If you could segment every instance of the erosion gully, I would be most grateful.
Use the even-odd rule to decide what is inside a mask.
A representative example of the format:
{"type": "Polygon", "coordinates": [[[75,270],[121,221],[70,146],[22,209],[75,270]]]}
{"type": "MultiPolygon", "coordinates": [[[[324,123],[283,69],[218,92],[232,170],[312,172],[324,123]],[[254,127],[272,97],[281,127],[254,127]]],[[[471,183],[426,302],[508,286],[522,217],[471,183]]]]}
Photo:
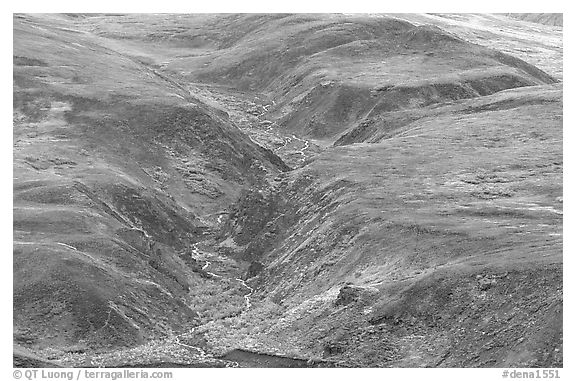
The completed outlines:
{"type": "MultiPolygon", "coordinates": [[[[304,367],[333,366],[329,363],[326,363],[304,359],[297,359],[279,355],[260,353],[246,350],[238,348],[231,351],[219,358],[227,362],[226,367],[304,367]]],[[[188,331],[175,336],[174,340],[176,344],[193,350],[199,353],[199,358],[215,358],[210,354],[206,353],[205,349],[180,342],[183,336],[190,336],[212,322],[211,321],[195,327],[188,331]]],[[[213,263],[208,259],[215,255],[198,249],[199,242],[192,245],[191,249],[193,258],[205,261],[202,270],[215,279],[220,279],[224,277],[208,270],[213,263]]],[[[283,146],[279,147],[274,150],[276,154],[293,141],[298,141],[302,146],[295,152],[300,155],[299,164],[302,165],[306,159],[306,151],[310,145],[309,141],[298,137],[292,133],[292,136],[283,136],[283,146]]],[[[256,120],[266,133],[272,135],[279,133],[274,127],[278,125],[274,122],[262,123],[262,118],[267,112],[273,104],[269,104],[262,107],[264,112],[257,116],[256,120]]],[[[234,278],[234,280],[249,292],[244,295],[245,306],[241,314],[249,310],[252,306],[251,297],[254,292],[253,288],[247,284],[247,281],[240,278],[234,278]]],[[[220,224],[225,214],[219,213],[217,223],[220,224]]],[[[221,99],[212,96],[212,100],[222,104],[221,99]]],[[[160,76],[165,80],[171,80],[167,75],[160,76]]],[[[178,87],[183,90],[189,90],[179,86],[178,87]]],[[[155,72],[153,73],[159,76],[159,73],[155,72]]],[[[249,131],[243,131],[249,135],[249,131]]],[[[228,105],[223,104],[224,108],[228,105]]]]}

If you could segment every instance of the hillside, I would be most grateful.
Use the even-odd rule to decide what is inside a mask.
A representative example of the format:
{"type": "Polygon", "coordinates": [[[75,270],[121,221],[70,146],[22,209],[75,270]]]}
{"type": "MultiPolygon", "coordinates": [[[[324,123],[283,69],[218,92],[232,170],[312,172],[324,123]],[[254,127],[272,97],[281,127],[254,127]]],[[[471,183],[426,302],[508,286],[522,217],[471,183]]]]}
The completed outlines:
{"type": "Polygon", "coordinates": [[[561,27],[563,26],[563,14],[561,13],[508,13],[507,16],[517,19],[546,25],[561,27]]]}
{"type": "MultiPolygon", "coordinates": [[[[499,51],[516,57],[536,66],[557,79],[563,79],[563,35],[561,26],[545,25],[531,22],[525,13],[520,18],[512,15],[494,14],[393,14],[387,15],[419,25],[433,25],[456,35],[469,42],[495,49],[499,51]]],[[[556,14],[539,14],[541,18],[558,18],[556,14]]]]}
{"type": "Polygon", "coordinates": [[[14,200],[14,333],[16,366],[48,363],[52,366],[325,367],[561,367],[563,363],[562,299],[563,149],[562,28],[499,15],[171,14],[14,15],[14,200]]]}
{"type": "MultiPolygon", "coordinates": [[[[265,346],[285,348],[287,341],[301,352],[366,366],[549,366],[559,366],[561,357],[562,297],[562,97],[559,86],[511,90],[478,100],[460,102],[457,109],[418,120],[401,133],[372,144],[355,144],[326,151],[304,168],[290,174],[277,189],[256,203],[253,195],[232,214],[231,229],[238,245],[248,243],[246,250],[264,269],[255,282],[265,312],[274,304],[282,317],[277,323],[271,319],[262,335],[265,346]],[[254,219],[262,215],[261,210],[275,210],[266,220],[254,219]],[[253,214],[244,212],[261,204],[253,214]]],[[[264,313],[256,310],[235,324],[248,332],[259,331],[251,323],[264,313]]],[[[256,340],[249,334],[243,338],[248,345],[256,340]]]]}
{"type": "Polygon", "coordinates": [[[65,27],[65,23],[51,16],[17,16],[14,21],[14,314],[16,341],[58,347],[104,348],[142,343],[199,321],[198,309],[189,299],[188,293],[194,284],[206,282],[193,265],[186,265],[191,245],[217,226],[217,218],[223,207],[236,198],[241,187],[265,187],[269,179],[288,168],[276,155],[254,143],[228,120],[225,114],[202,103],[180,86],[138,61],[102,46],[90,35],[65,27]]]}
{"type": "Polygon", "coordinates": [[[522,61],[485,47],[468,43],[456,35],[428,25],[419,26],[394,18],[333,15],[265,15],[182,16],[175,18],[137,15],[117,17],[114,23],[106,23],[99,17],[85,19],[82,24],[86,29],[110,40],[109,45],[127,42],[134,55],[142,55],[163,70],[179,77],[188,83],[209,83],[266,95],[266,120],[273,120],[281,129],[320,140],[333,139],[349,125],[362,120],[366,115],[400,109],[416,108],[426,104],[490,94],[504,89],[530,85],[551,83],[555,80],[540,70],[522,61]],[[158,31],[155,25],[169,23],[172,27],[158,31]]]}

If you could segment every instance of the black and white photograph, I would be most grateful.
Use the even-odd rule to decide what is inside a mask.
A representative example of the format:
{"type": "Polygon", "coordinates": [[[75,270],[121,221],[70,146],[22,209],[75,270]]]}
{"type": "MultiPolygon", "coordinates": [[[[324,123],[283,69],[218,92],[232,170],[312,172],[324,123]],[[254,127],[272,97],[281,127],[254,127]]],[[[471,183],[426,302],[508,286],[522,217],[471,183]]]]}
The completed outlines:
{"type": "MultiPolygon", "coordinates": [[[[214,12],[110,13],[16,12],[12,14],[12,230],[11,303],[12,368],[5,379],[112,379],[142,378],[171,379],[178,368],[295,368],[460,369],[495,368],[488,379],[563,378],[563,13],[388,13],[383,3],[380,12],[214,12]]],[[[194,379],[194,369],[187,369],[183,379],[194,379]]]]}

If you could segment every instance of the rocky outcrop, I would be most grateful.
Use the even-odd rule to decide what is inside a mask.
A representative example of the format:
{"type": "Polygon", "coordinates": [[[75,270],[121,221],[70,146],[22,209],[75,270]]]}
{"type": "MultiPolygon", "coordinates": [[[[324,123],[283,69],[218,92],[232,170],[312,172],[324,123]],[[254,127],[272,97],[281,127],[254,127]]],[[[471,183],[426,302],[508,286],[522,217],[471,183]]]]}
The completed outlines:
{"type": "Polygon", "coordinates": [[[377,289],[358,286],[352,284],[348,284],[340,288],[339,293],[334,303],[335,306],[346,306],[356,302],[365,297],[373,296],[378,293],[377,289]]]}

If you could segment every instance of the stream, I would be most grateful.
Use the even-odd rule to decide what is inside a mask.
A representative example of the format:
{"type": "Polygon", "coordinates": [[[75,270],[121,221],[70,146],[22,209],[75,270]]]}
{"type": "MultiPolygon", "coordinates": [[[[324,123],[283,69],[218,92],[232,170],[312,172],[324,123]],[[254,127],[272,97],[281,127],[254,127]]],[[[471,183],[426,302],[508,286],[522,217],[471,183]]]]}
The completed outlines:
{"type": "MultiPolygon", "coordinates": [[[[212,322],[207,322],[207,323],[197,326],[188,331],[175,336],[174,339],[176,344],[188,348],[195,350],[199,353],[200,358],[207,358],[212,356],[204,351],[202,348],[186,344],[181,342],[179,339],[185,335],[191,335],[198,329],[212,322]]],[[[207,270],[213,262],[203,258],[206,253],[201,251],[198,247],[198,243],[192,244],[192,257],[196,259],[200,258],[205,261],[204,265],[202,267],[203,270],[212,277],[217,279],[223,277],[207,270]]],[[[253,288],[246,284],[246,281],[240,278],[235,278],[236,281],[249,291],[249,293],[244,295],[245,304],[245,308],[241,313],[245,312],[252,307],[250,297],[254,292],[253,288]]],[[[227,367],[238,367],[241,365],[232,359],[221,359],[228,361],[227,367]]]]}
{"type": "Polygon", "coordinates": [[[320,360],[316,360],[295,358],[287,356],[262,353],[240,349],[235,349],[220,357],[220,359],[234,362],[238,367],[253,368],[298,368],[337,367],[336,363],[320,360]]]}

